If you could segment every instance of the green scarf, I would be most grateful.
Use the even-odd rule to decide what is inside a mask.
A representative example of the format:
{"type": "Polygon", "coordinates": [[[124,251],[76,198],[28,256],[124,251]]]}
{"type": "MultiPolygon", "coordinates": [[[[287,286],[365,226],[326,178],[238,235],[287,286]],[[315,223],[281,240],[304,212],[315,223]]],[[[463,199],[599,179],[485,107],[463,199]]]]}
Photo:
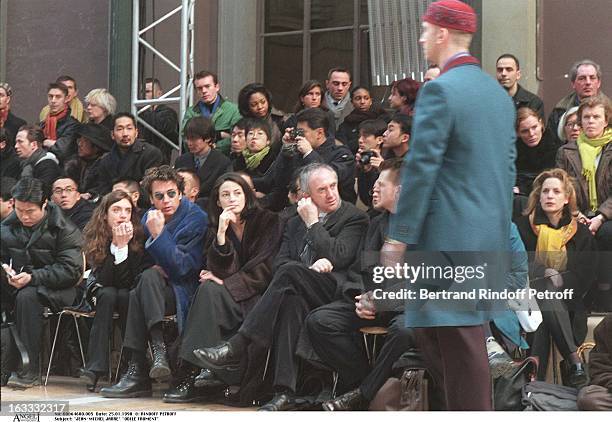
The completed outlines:
{"type": "Polygon", "coordinates": [[[260,151],[256,153],[251,153],[248,149],[244,149],[242,153],[244,157],[246,164],[247,169],[250,170],[256,169],[261,163],[261,162],[270,150],[270,146],[266,146],[260,151]]]}
{"type": "Polygon", "coordinates": [[[596,211],[598,206],[596,178],[595,180],[596,170],[596,157],[600,155],[604,146],[608,144],[612,139],[612,128],[607,127],[604,131],[601,137],[590,139],[582,132],[577,140],[577,145],[578,147],[583,169],[583,175],[587,181],[589,200],[589,206],[592,211],[596,211]]]}

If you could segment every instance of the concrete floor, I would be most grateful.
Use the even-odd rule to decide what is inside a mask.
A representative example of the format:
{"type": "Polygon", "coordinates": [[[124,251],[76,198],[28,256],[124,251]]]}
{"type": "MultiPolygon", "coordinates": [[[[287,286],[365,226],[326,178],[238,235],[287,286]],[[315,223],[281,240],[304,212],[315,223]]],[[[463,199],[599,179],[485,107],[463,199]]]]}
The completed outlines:
{"type": "MultiPolygon", "coordinates": [[[[76,378],[57,376],[51,376],[47,387],[38,386],[23,390],[17,390],[2,386],[0,393],[2,402],[13,401],[23,402],[28,401],[69,401],[69,412],[82,411],[216,411],[251,411],[256,409],[255,407],[247,408],[232,407],[216,403],[195,403],[177,404],[165,403],[161,401],[162,392],[167,388],[167,384],[154,384],[153,396],[145,398],[125,399],[113,399],[101,397],[98,393],[88,392],[83,384],[76,378]]],[[[109,384],[102,381],[101,386],[105,386],[109,384]]]]}

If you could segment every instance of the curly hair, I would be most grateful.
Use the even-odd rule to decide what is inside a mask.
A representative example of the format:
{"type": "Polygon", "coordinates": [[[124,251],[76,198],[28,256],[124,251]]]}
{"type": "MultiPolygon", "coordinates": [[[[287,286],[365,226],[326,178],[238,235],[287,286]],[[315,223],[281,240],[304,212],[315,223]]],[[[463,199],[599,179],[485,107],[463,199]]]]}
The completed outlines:
{"type": "Polygon", "coordinates": [[[546,179],[555,178],[561,181],[565,192],[568,197],[568,202],[567,206],[571,215],[577,215],[578,211],[575,188],[573,179],[565,170],[558,168],[553,168],[540,173],[534,180],[532,190],[529,196],[526,208],[523,212],[523,215],[529,215],[539,206],[542,187],[546,179]]]}
{"type": "Polygon", "coordinates": [[[109,208],[114,204],[124,199],[128,200],[132,206],[131,220],[135,234],[128,244],[129,253],[134,254],[141,253],[143,249],[144,237],[144,231],[136,214],[134,211],[135,207],[129,194],[120,190],[115,190],[104,196],[94,211],[92,217],[83,230],[83,251],[86,257],[87,262],[91,264],[93,268],[101,266],[110,253],[109,247],[112,240],[112,232],[107,222],[107,216],[109,208]]]}
{"type": "Polygon", "coordinates": [[[238,95],[238,104],[239,110],[241,115],[245,117],[255,117],[251,111],[249,103],[252,95],[256,93],[260,93],[265,97],[268,104],[268,115],[272,109],[272,95],[270,91],[263,84],[257,83],[252,83],[244,86],[240,91],[238,95]]]}
{"type": "Polygon", "coordinates": [[[409,77],[400,80],[394,81],[391,86],[391,89],[396,91],[400,97],[404,97],[404,104],[399,111],[405,112],[407,110],[411,110],[414,106],[421,83],[409,77]]]}
{"type": "Polygon", "coordinates": [[[183,177],[178,174],[177,170],[168,165],[163,165],[147,169],[143,178],[141,185],[150,197],[152,194],[152,184],[156,181],[169,181],[175,183],[180,193],[184,193],[185,183],[183,177]]]}

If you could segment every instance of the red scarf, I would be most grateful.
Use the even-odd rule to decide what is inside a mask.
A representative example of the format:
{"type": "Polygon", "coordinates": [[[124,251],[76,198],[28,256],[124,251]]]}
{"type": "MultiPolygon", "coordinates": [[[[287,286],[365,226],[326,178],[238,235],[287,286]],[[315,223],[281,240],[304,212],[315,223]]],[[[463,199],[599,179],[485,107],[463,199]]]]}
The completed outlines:
{"type": "Polygon", "coordinates": [[[7,119],[8,119],[8,115],[10,111],[10,107],[8,104],[7,106],[4,110],[0,110],[0,128],[4,127],[4,125],[7,119]]]}
{"type": "Polygon", "coordinates": [[[62,111],[54,115],[53,116],[50,112],[47,116],[45,120],[45,125],[43,131],[46,138],[47,139],[57,140],[57,122],[62,119],[66,117],[68,112],[68,107],[64,107],[62,111]]]}

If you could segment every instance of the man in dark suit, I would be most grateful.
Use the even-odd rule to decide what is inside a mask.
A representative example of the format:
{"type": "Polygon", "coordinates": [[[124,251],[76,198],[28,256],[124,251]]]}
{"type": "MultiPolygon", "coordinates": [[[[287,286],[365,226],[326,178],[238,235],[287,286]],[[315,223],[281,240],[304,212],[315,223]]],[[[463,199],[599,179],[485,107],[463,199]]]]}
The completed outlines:
{"type": "Polygon", "coordinates": [[[189,152],[184,154],[177,158],[175,165],[175,169],[186,169],[194,170],[200,180],[200,191],[198,196],[205,204],[217,178],[223,174],[232,170],[231,162],[229,158],[217,150],[213,148],[215,137],[215,127],[210,119],[202,116],[196,116],[189,120],[184,129],[184,134],[187,140],[187,145],[189,152]]]}
{"type": "MultiPolygon", "coordinates": [[[[401,180],[402,189],[397,211],[390,221],[389,236],[383,248],[383,264],[393,267],[400,262],[409,244],[411,250],[429,252],[421,255],[437,266],[460,270],[460,265],[482,266],[490,256],[489,252],[503,253],[509,249],[512,189],[515,176],[515,157],[514,106],[510,97],[496,81],[481,70],[476,59],[468,53],[471,39],[477,28],[477,16],[470,6],[458,0],[444,0],[430,4],[423,18],[423,32],[420,39],[428,62],[443,64],[441,76],[423,85],[416,103],[410,150],[406,155],[401,180]]],[[[436,382],[442,388],[447,410],[492,410],[490,380],[483,324],[493,319],[494,312],[480,308],[477,300],[464,299],[452,303],[448,300],[406,301],[406,325],[417,328],[419,345],[436,382]]],[[[495,281],[504,280],[507,269],[502,259],[489,261],[484,276],[464,284],[452,278],[437,277],[407,285],[408,289],[418,292],[422,288],[442,289],[446,293],[464,286],[471,289],[476,285],[490,289],[495,281]]],[[[407,265],[418,265],[422,263],[413,259],[407,265]]]]}
{"type": "Polygon", "coordinates": [[[333,301],[356,287],[347,277],[348,269],[357,257],[360,241],[366,230],[368,222],[367,215],[348,202],[341,200],[338,191],[338,177],[334,169],[325,164],[313,163],[303,168],[300,178],[300,185],[305,194],[298,204],[298,215],[290,219],[286,227],[280,249],[275,261],[274,277],[267,290],[244,321],[237,335],[215,347],[196,349],[194,353],[202,365],[210,369],[227,369],[236,366],[250,344],[255,343],[264,348],[272,348],[270,355],[274,357],[273,370],[273,384],[276,394],[261,410],[289,410],[295,407],[294,396],[298,379],[298,367],[295,355],[298,340],[306,315],[313,309],[333,301]]]}
{"type": "Polygon", "coordinates": [[[114,116],[112,137],[115,142],[110,152],[101,158],[98,169],[98,183],[93,191],[101,196],[111,192],[113,181],[121,179],[130,179],[141,182],[147,169],[160,166],[163,161],[162,153],[158,148],[139,139],[136,119],[131,113],[121,112],[114,116]]]}

